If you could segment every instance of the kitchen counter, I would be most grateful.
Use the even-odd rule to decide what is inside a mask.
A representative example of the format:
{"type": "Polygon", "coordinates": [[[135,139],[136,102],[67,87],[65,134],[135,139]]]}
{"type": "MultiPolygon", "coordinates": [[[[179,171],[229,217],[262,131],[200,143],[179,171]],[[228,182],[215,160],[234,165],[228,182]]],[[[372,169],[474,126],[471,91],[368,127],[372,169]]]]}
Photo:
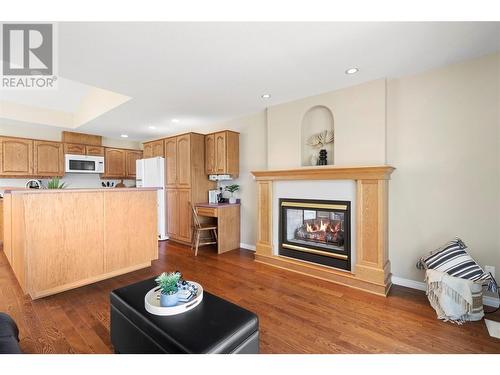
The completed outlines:
{"type": "Polygon", "coordinates": [[[101,189],[85,189],[39,190],[35,189],[11,190],[5,192],[3,200],[4,210],[4,249],[6,256],[23,291],[35,299],[78,287],[150,266],[151,261],[158,258],[157,231],[157,188],[103,188],[101,189]]]}
{"type": "Polygon", "coordinates": [[[155,187],[144,187],[140,188],[78,188],[70,189],[72,188],[62,189],[40,189],[18,188],[0,188],[0,191],[3,191],[4,194],[40,194],[63,193],[73,193],[96,192],[119,192],[142,191],[155,191],[159,189],[155,187]]]}

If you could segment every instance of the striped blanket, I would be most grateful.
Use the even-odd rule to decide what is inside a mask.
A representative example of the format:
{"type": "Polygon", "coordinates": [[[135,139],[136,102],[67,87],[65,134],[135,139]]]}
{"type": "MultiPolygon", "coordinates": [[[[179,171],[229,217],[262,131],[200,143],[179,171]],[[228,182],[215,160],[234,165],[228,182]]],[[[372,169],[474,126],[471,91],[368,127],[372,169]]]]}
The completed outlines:
{"type": "Polygon", "coordinates": [[[493,292],[497,292],[497,285],[491,274],[484,271],[467,252],[467,247],[461,239],[456,238],[438,249],[423,257],[419,260],[416,266],[420,269],[433,270],[444,272],[451,276],[464,279],[470,280],[476,283],[487,284],[488,290],[493,292]]]}

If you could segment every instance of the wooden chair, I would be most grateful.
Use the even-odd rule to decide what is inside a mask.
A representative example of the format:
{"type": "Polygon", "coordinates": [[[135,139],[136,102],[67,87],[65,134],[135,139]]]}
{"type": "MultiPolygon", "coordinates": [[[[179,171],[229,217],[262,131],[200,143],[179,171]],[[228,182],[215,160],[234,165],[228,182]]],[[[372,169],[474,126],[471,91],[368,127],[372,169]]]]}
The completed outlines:
{"type": "Polygon", "coordinates": [[[217,224],[206,224],[200,223],[200,221],[195,207],[191,205],[193,216],[193,232],[191,248],[195,247],[195,256],[197,256],[199,246],[207,245],[212,244],[217,244],[217,224]],[[202,239],[202,242],[200,242],[200,237],[202,232],[207,232],[207,230],[210,234],[210,238],[202,239]]]}

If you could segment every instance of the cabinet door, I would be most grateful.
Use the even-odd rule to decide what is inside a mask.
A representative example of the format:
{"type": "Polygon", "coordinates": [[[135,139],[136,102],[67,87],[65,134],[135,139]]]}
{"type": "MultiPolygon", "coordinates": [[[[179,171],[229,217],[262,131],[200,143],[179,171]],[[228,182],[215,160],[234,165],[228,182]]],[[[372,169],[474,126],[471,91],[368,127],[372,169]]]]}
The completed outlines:
{"type": "Polygon", "coordinates": [[[215,136],[214,134],[210,134],[205,136],[205,170],[206,174],[214,174],[216,173],[215,168],[215,136]]]}
{"type": "Polygon", "coordinates": [[[175,187],[177,183],[177,140],[174,136],[174,138],[169,138],[165,140],[165,147],[166,169],[166,183],[167,187],[175,187]]]}
{"type": "Polygon", "coordinates": [[[64,154],[83,155],[85,155],[86,151],[85,145],[81,144],[64,143],[64,154]]]}
{"type": "Polygon", "coordinates": [[[151,143],[152,145],[152,157],[164,157],[164,149],[163,140],[159,140],[151,143]]]}
{"type": "Polygon", "coordinates": [[[217,174],[227,173],[226,168],[226,132],[215,133],[215,170],[217,174]]]}
{"type": "Polygon", "coordinates": [[[38,141],[34,140],[34,176],[64,176],[64,157],[63,146],[60,142],[38,141]]]}
{"type": "Polygon", "coordinates": [[[191,183],[191,157],[190,140],[190,136],[191,135],[188,134],[177,137],[177,187],[182,188],[190,187],[191,183]]]}
{"type": "Polygon", "coordinates": [[[126,174],[127,178],[135,179],[136,177],[136,160],[141,159],[142,157],[142,152],[140,151],[126,151],[126,174]]]}
{"type": "Polygon", "coordinates": [[[170,237],[178,237],[178,223],[179,225],[178,217],[178,199],[177,190],[168,189],[166,195],[167,227],[167,231],[170,237]]]}
{"type": "Polygon", "coordinates": [[[115,178],[122,178],[126,177],[126,159],[125,150],[119,149],[105,148],[105,172],[104,177],[115,178]]]}
{"type": "Polygon", "coordinates": [[[178,219],[179,226],[178,229],[178,236],[181,241],[191,242],[192,228],[192,221],[191,198],[191,189],[177,189],[178,199],[178,212],[179,210],[178,219]]]}
{"type": "Polygon", "coordinates": [[[0,172],[2,175],[17,176],[29,176],[33,174],[33,141],[28,139],[12,138],[0,138],[1,147],[0,158],[0,172]]]}
{"type": "Polygon", "coordinates": [[[153,157],[153,147],[152,143],[145,143],[143,149],[143,157],[145,158],[149,158],[153,157]]]}
{"type": "Polygon", "coordinates": [[[86,155],[97,156],[104,156],[104,147],[102,146],[91,146],[87,145],[86,147],[85,145],[86,155]]]}

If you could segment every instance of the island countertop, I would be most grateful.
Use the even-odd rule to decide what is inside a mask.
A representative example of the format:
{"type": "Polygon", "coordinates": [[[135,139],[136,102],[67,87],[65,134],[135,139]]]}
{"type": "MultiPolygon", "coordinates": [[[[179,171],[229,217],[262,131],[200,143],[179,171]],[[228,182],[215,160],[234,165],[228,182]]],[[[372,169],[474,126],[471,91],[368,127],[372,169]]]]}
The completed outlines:
{"type": "Polygon", "coordinates": [[[76,188],[54,189],[41,189],[19,188],[14,188],[10,187],[4,188],[0,187],[0,192],[3,192],[5,194],[38,194],[61,193],[76,193],[99,192],[116,192],[151,191],[155,191],[161,188],[153,187],[143,187],[139,188],[135,187],[123,188],[76,188]]]}

